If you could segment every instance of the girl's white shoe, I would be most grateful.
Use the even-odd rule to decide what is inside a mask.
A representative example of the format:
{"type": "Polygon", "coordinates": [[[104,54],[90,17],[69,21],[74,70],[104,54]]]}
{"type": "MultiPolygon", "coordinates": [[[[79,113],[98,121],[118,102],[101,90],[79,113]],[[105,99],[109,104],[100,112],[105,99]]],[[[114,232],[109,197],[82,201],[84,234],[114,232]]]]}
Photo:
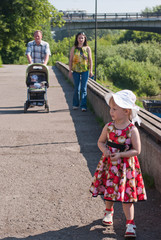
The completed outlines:
{"type": "Polygon", "coordinates": [[[132,224],[127,224],[126,227],[125,237],[132,237],[130,238],[134,237],[135,239],[136,235],[136,230],[135,232],[136,226],[132,224]]]}
{"type": "Polygon", "coordinates": [[[113,225],[113,217],[114,211],[109,211],[105,210],[104,218],[103,218],[102,222],[104,225],[109,226],[113,225]]]}

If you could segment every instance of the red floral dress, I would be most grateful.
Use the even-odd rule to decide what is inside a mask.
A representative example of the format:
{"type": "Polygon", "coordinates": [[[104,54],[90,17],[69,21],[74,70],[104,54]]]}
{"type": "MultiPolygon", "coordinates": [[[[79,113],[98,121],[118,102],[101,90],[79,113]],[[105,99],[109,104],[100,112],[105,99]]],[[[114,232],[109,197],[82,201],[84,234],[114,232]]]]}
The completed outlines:
{"type": "MultiPolygon", "coordinates": [[[[104,195],[104,199],[110,201],[117,201],[129,203],[130,202],[135,202],[147,199],[139,162],[137,156],[126,158],[120,158],[115,162],[111,162],[110,157],[108,158],[102,156],[99,162],[95,172],[94,177],[92,184],[90,188],[90,193],[91,191],[93,197],[96,197],[98,195],[104,195]]],[[[135,126],[131,123],[123,130],[116,129],[114,123],[110,122],[108,125],[107,130],[108,147],[111,153],[120,152],[123,145],[124,151],[128,151],[132,145],[131,144],[131,131],[135,126]]]]}

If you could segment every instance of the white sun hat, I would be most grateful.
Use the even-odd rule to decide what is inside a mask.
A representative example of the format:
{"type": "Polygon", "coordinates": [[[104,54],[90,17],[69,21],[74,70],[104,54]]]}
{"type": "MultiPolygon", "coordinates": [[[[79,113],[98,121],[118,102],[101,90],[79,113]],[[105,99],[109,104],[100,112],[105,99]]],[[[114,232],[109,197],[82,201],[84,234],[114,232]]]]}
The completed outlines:
{"type": "Polygon", "coordinates": [[[105,99],[108,105],[112,96],[113,98],[115,103],[120,107],[126,109],[131,109],[132,111],[132,116],[131,114],[132,122],[133,123],[137,122],[140,126],[141,120],[137,114],[139,110],[139,108],[136,104],[135,106],[136,97],[134,93],[132,91],[128,90],[122,90],[115,93],[108,93],[105,95],[105,99]]]}

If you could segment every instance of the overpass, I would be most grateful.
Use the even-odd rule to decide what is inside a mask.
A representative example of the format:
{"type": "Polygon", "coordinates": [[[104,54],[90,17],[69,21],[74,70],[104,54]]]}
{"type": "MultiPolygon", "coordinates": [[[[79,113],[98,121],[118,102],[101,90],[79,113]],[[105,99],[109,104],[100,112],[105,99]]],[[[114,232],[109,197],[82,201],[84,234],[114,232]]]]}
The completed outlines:
{"type": "Polygon", "coordinates": [[[65,21],[65,25],[64,26],[60,28],[56,27],[52,27],[52,31],[69,30],[90,29],[95,29],[96,23],[97,21],[97,29],[120,29],[133,30],[151,32],[157,33],[161,33],[161,13],[109,13],[99,14],[95,15],[94,13],[88,14],[84,13],[80,14],[76,14],[75,13],[71,14],[66,14],[62,17],[65,21]]]}

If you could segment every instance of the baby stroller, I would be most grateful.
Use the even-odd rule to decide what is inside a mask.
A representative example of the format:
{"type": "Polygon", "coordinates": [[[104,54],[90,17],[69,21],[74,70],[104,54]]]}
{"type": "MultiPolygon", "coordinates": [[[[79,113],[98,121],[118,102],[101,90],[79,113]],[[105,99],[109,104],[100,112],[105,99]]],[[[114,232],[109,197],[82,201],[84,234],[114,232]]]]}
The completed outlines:
{"type": "Polygon", "coordinates": [[[36,106],[45,106],[46,113],[47,112],[49,112],[49,107],[47,99],[47,89],[49,86],[48,75],[48,68],[44,65],[39,63],[36,63],[29,65],[26,71],[26,76],[27,94],[27,100],[24,104],[24,113],[26,113],[29,107],[30,108],[36,106]]]}

